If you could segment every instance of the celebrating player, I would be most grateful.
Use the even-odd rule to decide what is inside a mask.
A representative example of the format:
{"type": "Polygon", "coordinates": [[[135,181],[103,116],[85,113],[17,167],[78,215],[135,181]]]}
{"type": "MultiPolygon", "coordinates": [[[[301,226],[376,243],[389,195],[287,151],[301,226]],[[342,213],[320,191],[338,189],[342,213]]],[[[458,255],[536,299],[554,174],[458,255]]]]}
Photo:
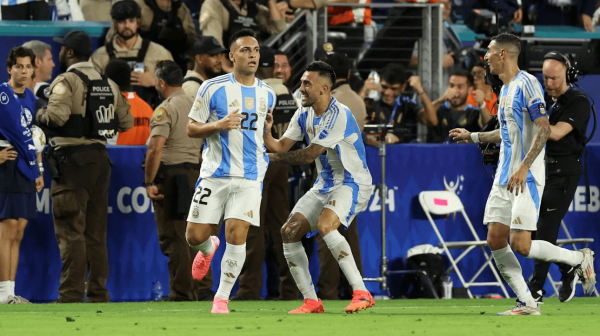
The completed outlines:
{"type": "Polygon", "coordinates": [[[455,139],[465,142],[476,142],[501,143],[500,159],[496,176],[486,206],[483,222],[489,226],[487,240],[500,273],[518,297],[517,305],[512,309],[497,315],[540,315],[540,309],[529,291],[522,274],[521,267],[511,248],[526,257],[545,261],[560,262],[577,267],[576,275],[582,280],[585,294],[589,296],[594,291],[595,279],[593,264],[593,252],[587,248],[577,251],[571,251],[541,240],[531,240],[531,231],[535,231],[538,219],[540,203],[545,181],[544,146],[550,134],[550,128],[545,108],[542,87],[535,77],[519,69],[517,63],[520,50],[519,38],[510,34],[500,34],[491,39],[485,58],[492,74],[497,74],[504,83],[499,97],[498,113],[501,129],[483,133],[470,133],[464,129],[452,129],[449,134],[455,139]],[[510,235],[510,246],[506,242],[510,235]]]}
{"type": "Polygon", "coordinates": [[[212,229],[209,224],[218,224],[224,212],[227,245],[221,264],[221,277],[219,286],[213,302],[212,313],[227,314],[230,292],[241,271],[246,255],[246,239],[250,225],[260,226],[261,185],[268,165],[268,158],[265,152],[263,135],[267,110],[275,107],[276,97],[274,90],[254,76],[259,64],[259,45],[252,30],[242,29],[233,34],[229,41],[230,51],[229,55],[234,67],[233,73],[213,78],[204,82],[199,90],[189,115],[187,135],[194,138],[204,138],[203,162],[187,221],[186,237],[189,245],[201,252],[196,255],[192,268],[192,274],[195,280],[200,280],[206,275],[215,252],[219,245],[219,239],[211,234],[212,229]]]}
{"type": "Polygon", "coordinates": [[[269,154],[270,161],[288,164],[306,164],[315,161],[319,176],[313,187],[299,200],[281,230],[284,244],[284,253],[291,272],[304,298],[304,305],[289,312],[294,314],[311,313],[323,313],[324,309],[321,300],[317,298],[308,267],[308,259],[301,242],[302,236],[318,230],[343,271],[353,289],[353,298],[351,304],[344,309],[348,314],[372,307],[376,303],[366,288],[355,262],[348,242],[337,230],[341,223],[347,227],[358,213],[366,208],[371,192],[372,179],[367,166],[364,146],[358,125],[350,110],[330,95],[331,88],[335,82],[335,74],[332,67],[322,61],[316,61],[307,66],[301,80],[302,107],[296,111],[287,130],[279,141],[273,138],[270,131],[273,121],[271,113],[267,118],[264,135],[265,144],[272,153],[269,154]],[[306,148],[286,153],[295,143],[304,139],[310,145],[306,148]]]}

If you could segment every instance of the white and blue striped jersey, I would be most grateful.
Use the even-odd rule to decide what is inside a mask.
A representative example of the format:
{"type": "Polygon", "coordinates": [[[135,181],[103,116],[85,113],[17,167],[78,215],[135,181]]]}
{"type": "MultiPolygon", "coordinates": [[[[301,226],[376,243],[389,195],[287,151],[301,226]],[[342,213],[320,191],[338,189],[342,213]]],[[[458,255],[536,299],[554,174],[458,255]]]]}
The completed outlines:
{"type": "MultiPolygon", "coordinates": [[[[538,131],[538,127],[534,124],[534,120],[540,117],[547,117],[542,86],[534,76],[521,70],[509,84],[502,87],[499,99],[498,114],[500,122],[500,134],[502,139],[498,169],[495,177],[494,184],[501,185],[507,185],[510,176],[517,170],[532,146],[533,140],[538,131]]],[[[544,161],[545,147],[534,161],[528,172],[527,181],[531,182],[535,181],[538,185],[545,185],[545,168],[544,161]]]]}
{"type": "Polygon", "coordinates": [[[356,192],[365,188],[371,188],[372,182],[371,175],[367,166],[365,150],[361,134],[356,121],[349,108],[332,97],[328,108],[320,117],[316,117],[312,107],[300,107],[295,113],[288,128],[283,136],[295,141],[306,139],[308,144],[313,143],[327,148],[326,154],[322,154],[315,162],[317,167],[318,177],[313,187],[321,194],[327,193],[343,185],[348,185],[356,192]]]}
{"type": "Polygon", "coordinates": [[[10,6],[23,4],[36,1],[45,1],[43,0],[1,0],[0,3],[0,5],[5,6],[10,6]]]}
{"type": "Polygon", "coordinates": [[[244,117],[239,128],[229,131],[221,131],[204,140],[204,148],[202,154],[203,161],[200,173],[200,178],[215,177],[242,177],[252,180],[263,181],[266,170],[269,162],[263,138],[265,118],[269,109],[275,108],[276,102],[276,94],[272,88],[257,78],[252,86],[245,86],[236,81],[233,74],[227,74],[205,81],[200,87],[188,117],[200,123],[207,123],[217,121],[238,109],[244,117]]]}

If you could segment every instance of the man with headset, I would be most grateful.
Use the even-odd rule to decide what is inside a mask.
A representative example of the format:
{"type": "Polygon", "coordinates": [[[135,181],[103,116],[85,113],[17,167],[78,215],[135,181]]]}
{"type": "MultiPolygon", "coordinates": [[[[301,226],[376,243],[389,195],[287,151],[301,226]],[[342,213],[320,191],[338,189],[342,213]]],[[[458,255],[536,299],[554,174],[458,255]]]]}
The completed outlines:
{"type": "MultiPolygon", "coordinates": [[[[544,55],[543,72],[546,93],[551,97],[553,102],[549,110],[549,120],[551,132],[546,145],[546,162],[547,174],[545,187],[542,198],[537,226],[533,239],[544,240],[556,245],[561,221],[567,212],[580,180],[583,171],[581,159],[586,141],[586,133],[588,122],[590,118],[590,104],[586,95],[574,88],[572,84],[578,81],[577,71],[566,56],[554,51],[544,55]]],[[[540,260],[534,260],[534,273],[529,285],[533,298],[540,303],[545,292],[543,288],[551,263],[540,260]]],[[[576,278],[574,267],[561,263],[557,263],[562,274],[562,287],[559,293],[559,300],[566,303],[575,295],[576,278]]]]}

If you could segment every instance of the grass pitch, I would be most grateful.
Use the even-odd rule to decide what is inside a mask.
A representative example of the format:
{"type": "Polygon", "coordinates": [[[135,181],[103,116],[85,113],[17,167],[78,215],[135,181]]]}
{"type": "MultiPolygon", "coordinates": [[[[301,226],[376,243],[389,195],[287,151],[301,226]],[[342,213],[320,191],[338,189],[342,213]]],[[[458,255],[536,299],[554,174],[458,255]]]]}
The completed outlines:
{"type": "Polygon", "coordinates": [[[311,336],[316,335],[478,335],[600,335],[600,298],[574,298],[570,303],[561,303],[555,298],[544,298],[545,304],[541,306],[542,316],[494,316],[498,312],[510,309],[514,304],[514,299],[495,300],[489,299],[469,300],[465,299],[443,300],[379,300],[373,308],[350,315],[343,312],[347,301],[324,301],[325,314],[297,315],[288,315],[287,311],[298,307],[302,301],[261,301],[229,302],[230,315],[211,315],[211,302],[188,302],[182,303],[162,302],[90,304],[50,304],[0,305],[0,335],[173,335],[279,335],[284,336],[295,334],[311,336]]]}

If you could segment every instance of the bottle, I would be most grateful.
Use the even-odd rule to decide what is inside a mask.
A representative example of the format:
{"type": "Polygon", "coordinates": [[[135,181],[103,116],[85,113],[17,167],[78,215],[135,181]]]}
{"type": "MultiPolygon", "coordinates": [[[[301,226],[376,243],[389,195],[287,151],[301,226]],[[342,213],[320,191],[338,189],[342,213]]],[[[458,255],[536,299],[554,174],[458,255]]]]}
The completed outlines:
{"type": "MultiPolygon", "coordinates": [[[[370,98],[374,100],[374,101],[378,101],[380,98],[380,94],[378,90],[370,90],[367,96],[367,98],[370,98]]],[[[377,71],[373,69],[370,73],[368,77],[369,78],[374,78],[374,81],[377,85],[379,89],[380,77],[377,71]]]]}
{"type": "Polygon", "coordinates": [[[160,281],[156,281],[153,283],[152,292],[152,300],[157,301],[161,299],[163,295],[162,285],[161,285],[160,281]]]}
{"type": "Polygon", "coordinates": [[[444,294],[443,298],[446,299],[452,299],[452,292],[453,284],[452,279],[449,274],[444,278],[443,285],[443,290],[444,294]]]}

